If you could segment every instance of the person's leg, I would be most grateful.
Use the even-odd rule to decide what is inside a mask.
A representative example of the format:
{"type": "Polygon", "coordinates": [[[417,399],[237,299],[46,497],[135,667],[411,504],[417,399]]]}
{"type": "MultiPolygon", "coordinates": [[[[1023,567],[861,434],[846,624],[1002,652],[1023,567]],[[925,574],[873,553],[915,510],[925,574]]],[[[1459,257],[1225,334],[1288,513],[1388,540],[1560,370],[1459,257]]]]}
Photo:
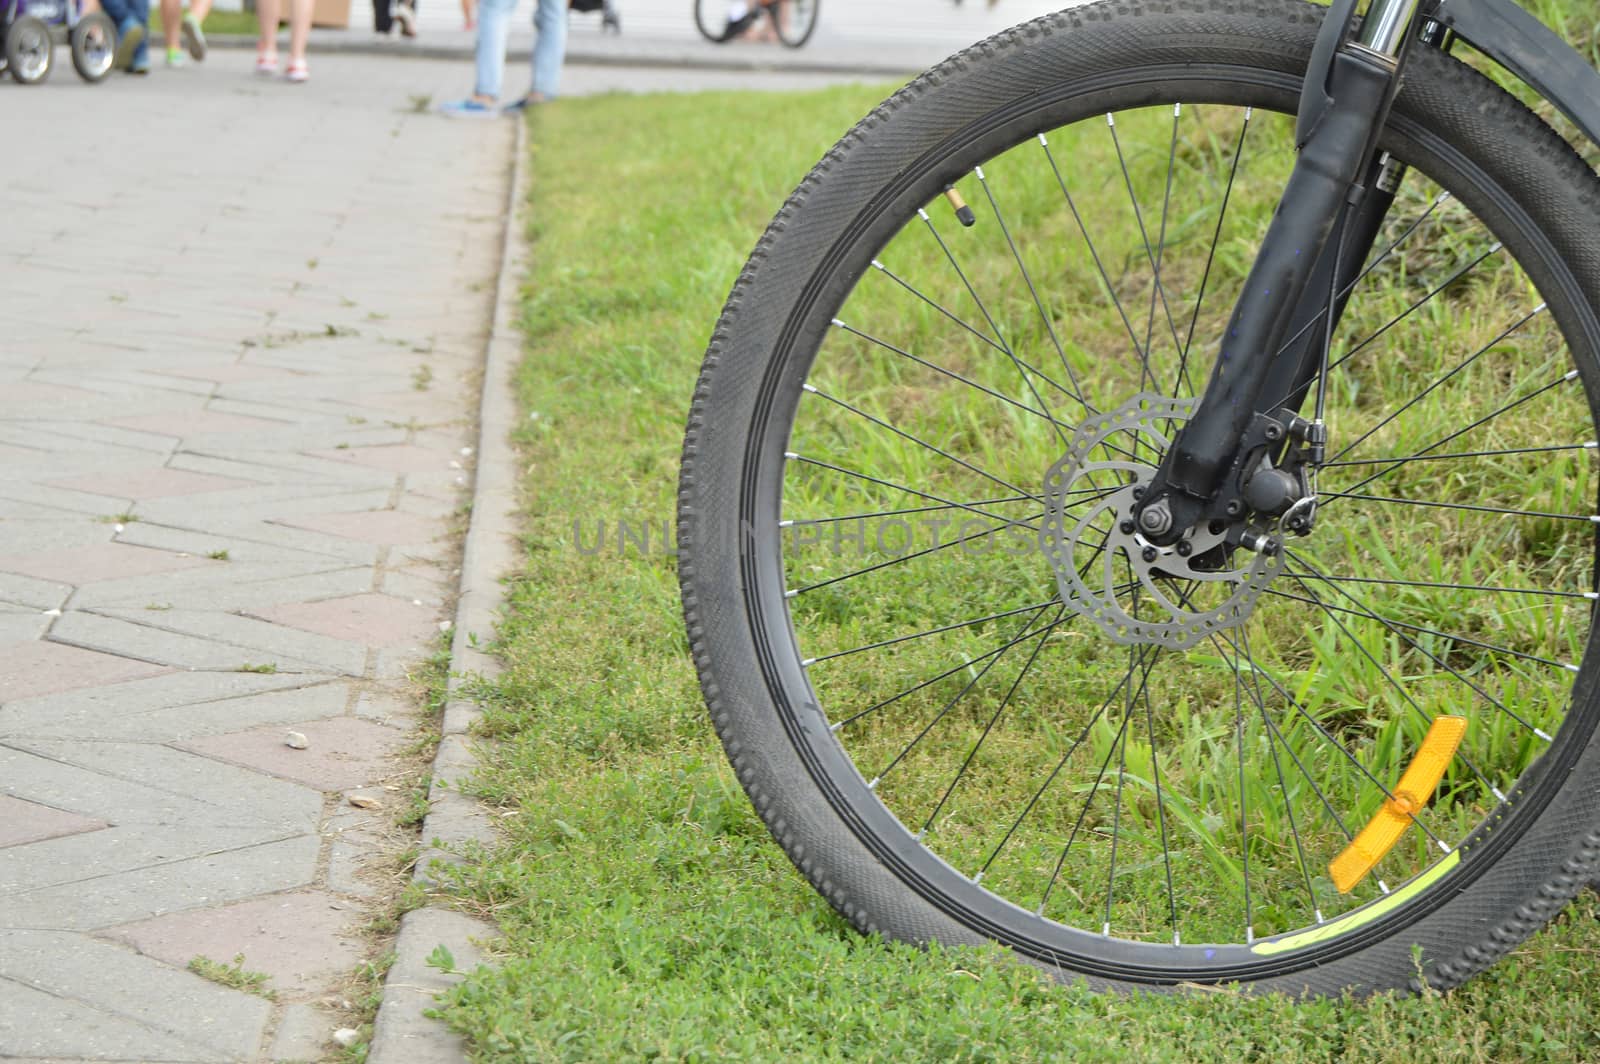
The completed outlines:
{"type": "Polygon", "coordinates": [[[160,0],[160,10],[163,22],[163,33],[169,54],[176,52],[179,42],[180,27],[183,14],[182,0],[160,0]]]}
{"type": "Polygon", "coordinates": [[[148,52],[149,34],[149,0],[130,0],[129,8],[132,17],[140,29],[140,34],[138,42],[132,53],[126,69],[135,73],[147,73],[149,68],[148,52]]]}
{"type": "Polygon", "coordinates": [[[473,98],[479,102],[492,104],[499,99],[503,81],[505,58],[510,21],[516,0],[482,0],[478,13],[478,32],[475,56],[475,81],[473,98]]]}
{"type": "Polygon", "coordinates": [[[272,73],[276,71],[278,63],[278,47],[277,42],[280,7],[279,0],[257,0],[256,9],[258,18],[259,34],[257,48],[257,72],[262,73],[272,73]]]}
{"type": "Polygon", "coordinates": [[[391,0],[373,0],[374,24],[374,31],[379,34],[387,35],[391,32],[393,24],[391,12],[391,0]]]}
{"type": "Polygon", "coordinates": [[[290,80],[301,81],[305,80],[307,75],[306,52],[313,13],[314,0],[290,0],[290,61],[286,72],[290,80]]]}
{"type": "Polygon", "coordinates": [[[568,15],[566,0],[539,0],[534,17],[537,38],[532,55],[532,78],[529,99],[536,101],[554,98],[558,91],[566,44],[568,15]]]}

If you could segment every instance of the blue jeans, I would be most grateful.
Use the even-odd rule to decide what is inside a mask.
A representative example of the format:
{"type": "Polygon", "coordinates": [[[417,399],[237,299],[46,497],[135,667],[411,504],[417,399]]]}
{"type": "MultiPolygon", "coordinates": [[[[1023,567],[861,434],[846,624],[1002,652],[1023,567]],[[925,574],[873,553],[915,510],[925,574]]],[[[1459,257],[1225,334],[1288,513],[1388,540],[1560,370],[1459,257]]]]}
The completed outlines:
{"type": "MultiPolygon", "coordinates": [[[[536,42],[533,50],[531,91],[547,98],[556,96],[564,54],[567,30],[567,0],[538,0],[534,19],[536,42]]],[[[476,95],[500,98],[510,20],[516,0],[481,0],[476,51],[476,95]]]]}
{"type": "Polygon", "coordinates": [[[119,35],[125,32],[129,26],[135,23],[145,28],[145,39],[137,48],[133,57],[134,66],[141,66],[148,62],[149,17],[149,0],[101,0],[101,7],[116,25],[119,35]]]}

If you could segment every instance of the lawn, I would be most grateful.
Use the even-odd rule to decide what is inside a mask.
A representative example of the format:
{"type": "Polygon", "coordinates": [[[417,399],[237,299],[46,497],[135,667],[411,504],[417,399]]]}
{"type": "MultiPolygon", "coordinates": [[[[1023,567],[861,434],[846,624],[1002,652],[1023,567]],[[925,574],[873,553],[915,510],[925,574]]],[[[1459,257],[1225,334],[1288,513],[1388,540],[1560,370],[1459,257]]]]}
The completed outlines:
{"type": "Polygon", "coordinates": [[[523,292],[528,355],[520,371],[526,564],[510,584],[510,611],[498,637],[506,673],[487,690],[480,796],[498,812],[503,841],[453,875],[455,903],[496,920],[505,938],[494,964],[471,973],[441,1009],[478,1061],[664,1059],[808,1059],[1426,1061],[1578,1060],[1600,1057],[1600,982],[1592,977],[1600,940],[1592,895],[1486,975],[1452,995],[1302,1003],[1216,992],[1173,998],[1095,997],[981,952],[916,949],[859,936],[803,882],[755,816],[713,737],[686,649],[670,538],[679,447],[692,388],[712,323],[755,237],[808,166],[889,90],[884,85],[775,97],[752,93],[569,100],[538,112],[530,129],[534,266],[523,292]]]}

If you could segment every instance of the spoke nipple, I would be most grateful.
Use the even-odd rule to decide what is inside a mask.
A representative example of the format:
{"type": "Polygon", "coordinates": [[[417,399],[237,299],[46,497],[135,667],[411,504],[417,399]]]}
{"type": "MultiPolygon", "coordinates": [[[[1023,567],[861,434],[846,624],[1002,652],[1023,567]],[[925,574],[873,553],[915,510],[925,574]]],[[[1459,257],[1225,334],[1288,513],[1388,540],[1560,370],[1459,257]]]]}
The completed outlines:
{"type": "Polygon", "coordinates": [[[981,883],[985,873],[983,871],[979,871],[972,879],[972,881],[975,885],[981,883]]]}
{"type": "Polygon", "coordinates": [[[1436,840],[1441,851],[1447,854],[1451,852],[1451,847],[1442,840],[1436,840]]]}
{"type": "Polygon", "coordinates": [[[981,166],[975,166],[973,172],[977,179],[981,182],[985,181],[985,176],[981,166]]]}
{"type": "Polygon", "coordinates": [[[1508,801],[1506,796],[1498,787],[1491,785],[1491,792],[1499,802],[1504,803],[1508,801]]]}
{"type": "Polygon", "coordinates": [[[1255,939],[1253,927],[1247,924],[1246,933],[1246,944],[1252,944],[1255,939]]]}
{"type": "Polygon", "coordinates": [[[1531,314],[1536,314],[1541,313],[1547,309],[1548,303],[1542,302],[1535,307],[1531,314]]]}
{"type": "Polygon", "coordinates": [[[867,785],[869,791],[875,791],[875,790],[881,779],[881,777],[874,777],[867,785]]]}
{"type": "Polygon", "coordinates": [[[1113,127],[1115,126],[1115,122],[1114,115],[1108,112],[1106,115],[1108,126],[1113,127]]]}
{"type": "Polygon", "coordinates": [[[1384,881],[1380,879],[1378,883],[1381,893],[1387,895],[1391,893],[1390,889],[1384,881]]]}
{"type": "Polygon", "coordinates": [[[1314,910],[1316,922],[1319,925],[1324,923],[1325,921],[1322,911],[1318,908],[1314,910]]]}
{"type": "Polygon", "coordinates": [[[1245,121],[1248,122],[1252,119],[1253,115],[1253,107],[1247,107],[1245,114],[1245,121]]]}
{"type": "Polygon", "coordinates": [[[1181,945],[1181,941],[1179,933],[1175,931],[1173,937],[1173,944],[1175,947],[1181,945]]]}
{"type": "Polygon", "coordinates": [[[1588,441],[1583,444],[1583,449],[1595,449],[1600,448],[1600,441],[1588,441]]]}
{"type": "Polygon", "coordinates": [[[920,218],[926,222],[931,221],[925,209],[919,208],[917,213],[920,218]]]}
{"type": "Polygon", "coordinates": [[[1045,134],[1042,133],[1038,134],[1038,142],[1044,147],[1048,147],[1048,141],[1045,134]]]}
{"type": "Polygon", "coordinates": [[[1581,671],[1579,666],[1574,664],[1564,664],[1562,667],[1567,671],[1577,674],[1581,671]]]}
{"type": "Polygon", "coordinates": [[[844,722],[840,721],[831,724],[829,727],[829,731],[835,733],[841,729],[844,722]]]}
{"type": "Polygon", "coordinates": [[[785,592],[785,599],[791,599],[798,595],[798,589],[790,589],[785,592]]]}
{"type": "MultiPolygon", "coordinates": [[[[872,267],[881,271],[886,269],[885,268],[881,261],[875,258],[871,262],[872,267]]],[[[836,323],[839,319],[834,319],[836,323]]]]}
{"type": "Polygon", "coordinates": [[[797,452],[787,451],[783,454],[786,460],[795,460],[800,458],[797,452]]]}
{"type": "Polygon", "coordinates": [[[1174,110],[1173,112],[1175,118],[1181,115],[1181,103],[1174,103],[1174,110]]]}
{"type": "Polygon", "coordinates": [[[1563,381],[1570,381],[1575,379],[1579,376],[1579,372],[1575,369],[1570,371],[1563,377],[1563,381]]]}
{"type": "Polygon", "coordinates": [[[808,668],[817,662],[817,658],[808,658],[801,661],[801,668],[808,668]]]}
{"type": "Polygon", "coordinates": [[[778,528],[787,528],[791,527],[796,523],[792,520],[781,520],[778,524],[778,528]]]}
{"type": "Polygon", "coordinates": [[[819,390],[808,382],[802,385],[803,390],[815,394],[819,390]]]}
{"type": "Polygon", "coordinates": [[[1540,739],[1547,742],[1552,742],[1554,738],[1541,729],[1535,727],[1534,734],[1540,739]]]}
{"type": "Polygon", "coordinates": [[[1110,928],[1111,926],[1109,921],[1102,924],[1102,937],[1110,937],[1110,928]]]}

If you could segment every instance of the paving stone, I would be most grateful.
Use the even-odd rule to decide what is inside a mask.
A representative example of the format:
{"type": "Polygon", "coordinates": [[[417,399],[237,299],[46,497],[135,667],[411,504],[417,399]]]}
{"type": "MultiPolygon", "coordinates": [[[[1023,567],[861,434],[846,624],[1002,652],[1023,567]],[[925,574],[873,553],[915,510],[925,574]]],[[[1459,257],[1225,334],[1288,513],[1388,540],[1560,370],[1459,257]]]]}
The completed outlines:
{"type": "Polygon", "coordinates": [[[358,964],[364,947],[356,938],[363,915],[351,904],[326,891],[300,891],[169,915],[106,930],[107,937],[133,945],[139,952],[182,968],[197,954],[226,962],[243,953],[243,968],[269,975],[271,989],[292,994],[313,990],[358,964]]]}
{"type": "Polygon", "coordinates": [[[0,977],[0,1058],[18,1064],[69,1064],[68,1060],[167,1062],[174,1064],[217,1060],[215,1049],[194,1045],[165,1032],[84,1003],[33,988],[21,981],[0,977]]]}
{"type": "Polygon", "coordinates": [[[72,490],[134,500],[198,494],[241,488],[251,484],[247,480],[219,477],[164,468],[155,468],[133,473],[120,473],[89,476],[55,482],[55,486],[72,490]]]}
{"type": "Polygon", "coordinates": [[[380,510],[358,513],[329,513],[294,518],[284,523],[337,536],[385,545],[412,545],[428,543],[443,532],[439,522],[390,510],[380,510]]]}
{"type": "Polygon", "coordinates": [[[0,608],[0,645],[40,639],[44,635],[53,618],[42,611],[33,609],[0,608]]]}
{"type": "MultiPolygon", "coordinates": [[[[238,1060],[255,1055],[272,1010],[269,1001],[227,988],[116,945],[61,931],[0,931],[0,977],[73,1007],[63,1019],[91,1021],[88,1030],[70,1023],[30,1022],[14,1027],[0,1022],[0,1031],[13,1030],[20,1036],[16,1052],[44,1056],[201,1061],[238,1060]],[[122,1025],[134,1025],[143,1030],[127,1031],[122,1025]]],[[[11,1049],[0,1033],[0,1056],[11,1049]]],[[[0,990],[0,1003],[11,996],[0,990]]]]}
{"type": "Polygon", "coordinates": [[[0,556],[0,569],[54,582],[76,586],[156,573],[164,573],[216,564],[203,558],[115,543],[106,543],[74,549],[22,555],[0,556]]]}
{"type": "Polygon", "coordinates": [[[93,868],[92,880],[119,873],[138,872],[217,853],[234,851],[284,838],[288,833],[284,828],[260,824],[253,827],[227,826],[193,822],[184,824],[110,826],[96,833],[62,837],[0,850],[0,900],[0,927],[16,924],[8,899],[17,894],[83,882],[86,864],[93,868]]]}
{"type": "Polygon", "coordinates": [[[401,473],[434,471],[456,459],[450,453],[406,444],[401,445],[352,447],[341,449],[313,451],[316,456],[335,462],[344,462],[401,473]]]}
{"type": "Polygon", "coordinates": [[[334,1045],[331,1040],[332,1032],[341,1025],[337,1017],[311,1003],[296,1003],[286,1006],[273,1038],[269,1058],[276,1064],[304,1064],[323,1059],[331,1052],[334,1045]]]}
{"type": "MultiPolygon", "coordinates": [[[[300,829],[316,822],[322,799],[293,782],[232,765],[220,765],[200,754],[155,743],[38,739],[18,737],[7,741],[11,747],[47,756],[63,764],[89,769],[105,776],[167,790],[198,800],[208,811],[195,822],[224,825],[268,825],[276,829],[300,829]]],[[[108,818],[121,823],[121,817],[112,812],[108,818]]],[[[282,729],[277,734],[281,746],[282,729]]]]}
{"type": "Polygon", "coordinates": [[[127,692],[132,683],[95,691],[95,700],[47,699],[29,701],[0,710],[0,735],[39,738],[89,738],[130,741],[176,741],[228,733],[245,728],[279,725],[344,715],[350,699],[349,686],[340,682],[306,685],[306,678],[296,674],[268,675],[241,673],[175,673],[165,677],[210,685],[174,702],[135,709],[112,692],[127,692]],[[232,695],[223,683],[244,678],[275,681],[284,689],[232,695]]]}
{"type": "MultiPolygon", "coordinates": [[[[110,610],[106,615],[78,612],[64,614],[52,628],[51,637],[54,641],[182,668],[238,671],[250,667],[272,667],[281,672],[362,674],[365,669],[365,650],[267,623],[221,613],[198,611],[144,611],[110,610]]],[[[4,691],[4,676],[0,673],[0,696],[4,691]]]]}
{"type": "Polygon", "coordinates": [[[107,423],[136,431],[186,439],[202,436],[244,433],[269,429],[278,423],[259,418],[193,409],[116,419],[107,423]]]}
{"type": "Polygon", "coordinates": [[[444,973],[427,966],[423,960],[436,945],[445,945],[455,958],[458,971],[468,971],[487,960],[479,943],[491,939],[494,933],[490,925],[458,913],[423,908],[404,915],[396,948],[397,961],[388,978],[384,999],[377,1016],[369,1059],[417,1064],[454,1064],[465,1058],[465,1043],[441,1022],[424,1014],[434,1006],[435,997],[461,981],[462,975],[444,973]]]}
{"type": "Polygon", "coordinates": [[[184,744],[185,749],[303,784],[325,792],[335,792],[381,781],[405,769],[394,766],[390,760],[408,741],[392,729],[363,720],[345,717],[296,723],[292,728],[308,737],[310,744],[306,750],[295,750],[283,744],[284,728],[264,727],[195,740],[184,744]]]}
{"type": "Polygon", "coordinates": [[[334,559],[316,558],[312,565],[234,561],[214,562],[203,571],[189,571],[180,576],[149,577],[96,584],[82,588],[73,596],[73,608],[86,610],[170,608],[180,604],[187,610],[230,612],[368,591],[374,578],[370,567],[347,566],[334,559]]]}
{"type": "Polygon", "coordinates": [[[66,690],[112,684],[165,671],[162,667],[148,662],[56,643],[32,641],[0,646],[0,703],[66,690]]]}
{"type": "Polygon", "coordinates": [[[437,613],[426,606],[382,594],[367,593],[313,602],[302,602],[255,611],[255,615],[272,622],[291,626],[337,639],[360,642],[368,646],[394,646],[415,647],[429,642],[437,632],[437,613]]]}
{"type": "Polygon", "coordinates": [[[85,817],[39,804],[0,794],[0,848],[11,847],[69,835],[98,830],[107,826],[105,821],[85,817]]]}
{"type": "Polygon", "coordinates": [[[309,885],[315,877],[321,841],[315,834],[308,834],[170,863],[9,895],[2,919],[19,927],[46,927],[67,930],[94,930],[209,904],[225,903],[275,891],[290,890],[309,885]]]}

